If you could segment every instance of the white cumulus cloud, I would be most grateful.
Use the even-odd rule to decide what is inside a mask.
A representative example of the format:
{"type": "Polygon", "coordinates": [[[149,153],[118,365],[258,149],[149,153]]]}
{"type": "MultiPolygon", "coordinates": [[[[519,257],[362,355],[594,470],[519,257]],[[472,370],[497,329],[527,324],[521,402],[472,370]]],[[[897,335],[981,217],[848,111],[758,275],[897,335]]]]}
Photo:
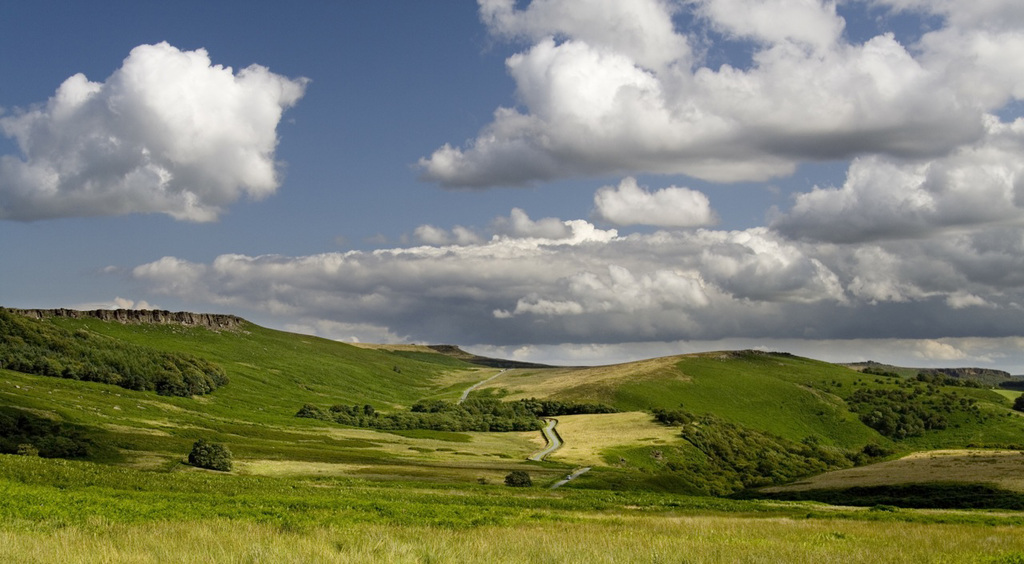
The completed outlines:
{"type": "Polygon", "coordinates": [[[705,16],[716,28],[736,37],[751,38],[764,43],[772,44],[790,41],[824,51],[834,45],[841,36],[845,23],[841,17],[837,16],[835,3],[815,0],[704,0],[696,3],[698,12],[705,16]]]}
{"type": "Polygon", "coordinates": [[[617,187],[607,186],[598,190],[594,197],[594,214],[596,218],[619,226],[636,225],[648,225],[664,227],[694,227],[712,225],[716,220],[708,199],[703,193],[683,187],[670,187],[651,192],[645,187],[641,187],[634,178],[629,177],[622,180],[617,187]]]}
{"type": "Polygon", "coordinates": [[[508,217],[499,217],[492,222],[491,227],[496,234],[516,238],[566,239],[572,237],[574,233],[572,225],[557,218],[544,218],[535,221],[530,218],[525,211],[519,208],[514,208],[508,217]]]}
{"type": "Polygon", "coordinates": [[[776,217],[772,224],[775,229],[791,237],[845,243],[905,237],[924,237],[943,230],[976,227],[1003,222],[1024,222],[1024,162],[1019,158],[1024,150],[1024,118],[1006,124],[991,116],[986,116],[986,134],[976,143],[962,147],[942,158],[906,161],[874,156],[856,159],[850,166],[845,183],[840,187],[816,188],[810,192],[798,195],[791,210],[776,217]]]}
{"type": "Polygon", "coordinates": [[[93,82],[80,73],[68,78],[46,103],[0,118],[0,131],[17,142],[22,154],[0,156],[0,219],[31,220],[60,217],[114,215],[132,213],[164,213],[182,221],[214,221],[227,205],[244,195],[258,199],[273,193],[281,183],[274,156],[278,140],[276,130],[283,112],[301,98],[308,80],[286,78],[256,64],[238,71],[212,63],[206,50],[182,51],[166,43],[134,47],[119,69],[102,82],[93,82]]]}

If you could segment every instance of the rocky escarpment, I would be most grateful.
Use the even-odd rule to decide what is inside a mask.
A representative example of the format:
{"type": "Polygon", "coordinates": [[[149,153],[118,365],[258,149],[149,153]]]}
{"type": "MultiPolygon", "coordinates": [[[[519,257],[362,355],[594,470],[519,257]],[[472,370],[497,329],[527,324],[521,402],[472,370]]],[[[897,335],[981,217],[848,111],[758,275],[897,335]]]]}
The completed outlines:
{"type": "Polygon", "coordinates": [[[1005,371],[996,369],[972,367],[950,368],[916,368],[900,367],[870,360],[862,362],[842,364],[845,366],[860,371],[871,369],[878,371],[901,373],[905,376],[912,377],[922,373],[930,376],[941,375],[961,380],[972,380],[990,386],[1012,387],[1016,389],[1024,389],[1024,377],[1012,375],[1005,371]]]}
{"type": "Polygon", "coordinates": [[[112,310],[104,309],[85,311],[59,308],[57,309],[9,309],[10,312],[37,319],[42,319],[54,317],[77,318],[94,318],[102,320],[127,324],[173,324],[194,327],[203,327],[213,330],[238,330],[246,320],[233,315],[184,312],[173,312],[162,310],[138,310],[120,309],[112,310]]]}

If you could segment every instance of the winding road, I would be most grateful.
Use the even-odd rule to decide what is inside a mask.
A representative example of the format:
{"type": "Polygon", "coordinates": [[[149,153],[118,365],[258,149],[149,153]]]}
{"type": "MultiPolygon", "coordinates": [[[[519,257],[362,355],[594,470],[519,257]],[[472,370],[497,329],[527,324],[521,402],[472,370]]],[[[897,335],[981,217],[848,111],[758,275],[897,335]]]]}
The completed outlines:
{"type": "Polygon", "coordinates": [[[555,489],[577,478],[583,474],[591,470],[591,467],[584,467],[574,471],[565,478],[557,482],[550,487],[550,489],[555,489]]]}
{"type": "MultiPolygon", "coordinates": [[[[548,443],[547,447],[543,450],[531,455],[528,459],[532,461],[541,461],[549,455],[558,449],[564,444],[556,429],[557,419],[551,418],[546,418],[547,424],[542,430],[544,436],[548,443]]],[[[584,467],[576,470],[561,480],[553,484],[549,489],[555,489],[561,486],[591,470],[591,467],[584,467]]]]}
{"type": "MultiPolygon", "coordinates": [[[[528,460],[540,462],[544,460],[547,456],[559,449],[564,444],[556,429],[558,421],[553,418],[545,418],[547,425],[541,429],[543,435],[547,442],[546,448],[529,456],[528,460]]],[[[471,386],[463,392],[457,403],[461,404],[467,399],[469,394],[473,391],[503,374],[508,369],[502,369],[497,373],[471,386]]],[[[576,470],[561,480],[553,484],[550,489],[555,489],[561,486],[591,470],[591,467],[584,467],[576,470]]]]}
{"type": "Polygon", "coordinates": [[[471,386],[463,392],[457,403],[460,404],[464,402],[468,397],[469,393],[475,390],[481,386],[493,380],[503,374],[508,369],[502,369],[497,373],[490,377],[486,379],[476,383],[471,386]]]}
{"type": "Polygon", "coordinates": [[[557,424],[557,419],[547,418],[547,425],[541,430],[547,442],[547,447],[543,450],[529,456],[527,460],[536,461],[541,461],[550,454],[562,446],[563,443],[555,428],[557,424]]]}

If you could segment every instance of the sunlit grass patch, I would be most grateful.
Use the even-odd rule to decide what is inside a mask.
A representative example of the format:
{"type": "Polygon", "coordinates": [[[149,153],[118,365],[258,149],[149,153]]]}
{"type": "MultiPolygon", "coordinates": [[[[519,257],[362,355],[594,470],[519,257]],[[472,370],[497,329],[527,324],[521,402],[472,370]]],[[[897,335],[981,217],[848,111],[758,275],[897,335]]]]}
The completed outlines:
{"type": "Polygon", "coordinates": [[[609,448],[630,445],[641,445],[655,448],[659,445],[682,442],[678,428],[662,425],[654,421],[650,413],[643,412],[623,412],[625,413],[560,416],[557,430],[566,443],[561,448],[548,458],[553,461],[585,466],[599,465],[604,464],[602,452],[609,448]]]}
{"type": "Polygon", "coordinates": [[[1024,452],[1013,450],[942,450],[914,453],[898,459],[861,467],[839,470],[804,479],[789,485],[766,489],[766,491],[794,491],[921,483],[950,482],[993,484],[1010,491],[1024,492],[1024,452]]]}
{"type": "Polygon", "coordinates": [[[675,366],[680,357],[665,357],[608,366],[573,368],[533,369],[520,369],[508,370],[498,378],[481,387],[480,390],[506,389],[512,392],[503,399],[513,400],[533,398],[550,398],[567,400],[611,403],[613,391],[624,382],[648,379],[666,379],[686,380],[686,376],[676,371],[675,366]]]}

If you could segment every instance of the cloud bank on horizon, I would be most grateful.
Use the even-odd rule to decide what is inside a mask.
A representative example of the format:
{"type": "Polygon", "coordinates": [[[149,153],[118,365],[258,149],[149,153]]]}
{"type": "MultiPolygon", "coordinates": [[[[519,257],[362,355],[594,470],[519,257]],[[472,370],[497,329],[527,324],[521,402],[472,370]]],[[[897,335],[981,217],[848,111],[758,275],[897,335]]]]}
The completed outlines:
{"type": "Polygon", "coordinates": [[[280,184],[274,153],[277,143],[276,128],[284,111],[303,96],[307,79],[287,79],[255,64],[239,71],[213,64],[205,50],[182,51],[166,43],[136,46],[113,74],[100,84],[79,73],[69,77],[46,103],[0,118],[0,131],[17,141],[22,156],[0,155],[0,218],[26,221],[51,218],[116,215],[131,213],[164,213],[182,221],[214,221],[226,206],[244,194],[257,200],[274,192],[280,184]]]}
{"type": "MultiPolygon", "coordinates": [[[[596,186],[589,218],[530,217],[545,212],[515,208],[496,218],[467,218],[464,225],[414,227],[404,246],[302,256],[223,254],[208,262],[169,256],[133,267],[129,276],[149,294],[273,316],[294,328],[336,338],[384,342],[454,342],[533,354],[552,347],[599,355],[628,342],[637,350],[660,343],[770,340],[813,347],[845,342],[845,351],[870,350],[883,338],[923,360],[997,360],[1024,342],[1020,317],[1024,302],[1024,131],[1024,5],[1015,0],[854,0],[844,3],[820,0],[534,0],[524,7],[512,0],[478,0],[481,20],[492,38],[516,46],[506,65],[519,104],[495,109],[492,121],[469,141],[444,144],[417,162],[422,179],[449,188],[540,186],[557,179],[619,176],[618,184],[596,186]],[[788,207],[770,210],[762,225],[725,231],[708,195],[685,184],[683,176],[724,184],[789,179],[805,162],[848,161],[844,182],[797,193],[788,207]],[[858,4],[875,16],[871,32],[848,29],[842,5],[858,4]],[[884,22],[906,16],[918,23],[919,33],[893,33],[884,22]],[[663,174],[674,177],[662,186],[644,186],[637,177],[663,174]],[[724,51],[750,55],[718,64],[724,51]]],[[[116,213],[157,211],[192,220],[211,219],[243,192],[257,197],[277,189],[273,152],[280,113],[301,98],[304,84],[253,66],[237,75],[211,65],[203,52],[168,54],[199,60],[197,72],[254,85],[226,96],[228,107],[247,110],[207,117],[228,140],[190,161],[174,160],[171,147],[124,156],[113,150],[94,168],[76,168],[88,149],[74,137],[49,133],[65,105],[98,98],[109,108],[130,60],[102,86],[73,77],[38,114],[0,118],[5,132],[21,142],[26,161],[5,157],[0,172],[0,212],[28,217],[60,216],[65,195],[83,194],[84,209],[110,210],[115,192],[135,196],[135,203],[116,213]],[[245,137],[238,167],[208,167],[238,127],[252,118],[254,138],[245,137]],[[29,173],[41,170],[56,180],[49,191],[33,192],[29,173]],[[95,180],[112,174],[122,182],[100,190],[95,180]]],[[[109,114],[92,108],[73,115],[113,127],[109,114]]],[[[150,122],[115,125],[145,131],[150,122]]],[[[170,131],[166,139],[179,141],[188,135],[170,131]]]]}

